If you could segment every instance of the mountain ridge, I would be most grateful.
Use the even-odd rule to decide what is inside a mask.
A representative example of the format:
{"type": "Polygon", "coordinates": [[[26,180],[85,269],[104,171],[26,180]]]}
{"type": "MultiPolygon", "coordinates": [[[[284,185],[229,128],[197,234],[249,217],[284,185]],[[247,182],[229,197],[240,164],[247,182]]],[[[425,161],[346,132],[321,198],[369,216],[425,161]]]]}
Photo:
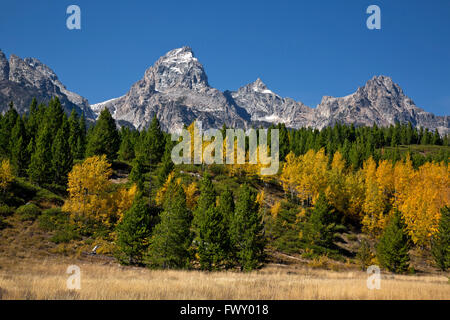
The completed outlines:
{"type": "Polygon", "coordinates": [[[0,112],[7,110],[9,102],[13,101],[15,108],[21,113],[26,113],[33,98],[37,99],[39,103],[47,103],[55,96],[59,98],[66,112],[69,114],[74,107],[79,114],[84,113],[86,118],[91,121],[95,120],[95,115],[91,109],[88,100],[81,96],[68,90],[60,81],[55,72],[36,58],[26,58],[22,59],[14,54],[10,54],[9,61],[0,49],[0,112]]]}
{"type": "Polygon", "coordinates": [[[410,122],[415,126],[437,130],[442,134],[450,133],[450,117],[434,115],[417,106],[390,77],[382,75],[372,77],[354,92],[344,97],[323,96],[320,104],[313,108],[288,97],[283,97],[270,89],[260,78],[233,91],[228,90],[222,91],[210,86],[206,72],[190,47],[186,46],[168,51],[146,70],[142,78],[134,83],[125,95],[90,105],[88,100],[77,94],[66,89],[57,76],[49,67],[34,58],[21,59],[11,54],[9,62],[0,49],[0,112],[4,112],[9,101],[13,100],[19,112],[25,113],[33,96],[40,102],[46,102],[53,96],[58,96],[68,113],[74,107],[79,113],[84,112],[88,119],[95,120],[103,108],[107,107],[120,126],[128,126],[138,129],[146,128],[155,114],[166,132],[175,132],[196,120],[203,121],[203,128],[220,128],[225,124],[229,127],[234,127],[247,129],[251,127],[267,127],[272,124],[283,123],[290,128],[310,127],[320,129],[338,122],[347,124],[388,126],[397,122],[410,122]]]}
{"type": "Polygon", "coordinates": [[[288,97],[282,97],[268,88],[260,78],[233,91],[227,90],[223,92],[211,87],[203,67],[194,54],[191,48],[186,46],[172,50],[157,60],[155,64],[146,70],[143,78],[133,85],[125,96],[94,105],[94,112],[98,113],[105,107],[109,108],[118,120],[125,121],[138,128],[146,127],[155,113],[167,131],[175,131],[195,120],[195,116],[199,114],[199,119],[206,123],[206,127],[221,127],[224,123],[232,128],[234,122],[245,128],[258,125],[266,126],[275,123],[283,123],[289,128],[311,127],[320,129],[338,122],[360,125],[371,125],[375,123],[382,126],[387,126],[396,122],[411,122],[416,126],[422,126],[433,130],[437,129],[442,135],[450,132],[450,118],[446,116],[436,116],[416,106],[412,100],[404,94],[402,88],[385,75],[375,76],[351,94],[344,97],[324,96],[320,104],[313,108],[288,97]],[[168,118],[163,109],[169,109],[178,116],[168,118]],[[147,84],[144,91],[136,90],[136,86],[140,87],[143,83],[147,84]],[[134,116],[140,114],[139,120],[134,116]],[[227,101],[222,101],[224,95],[227,101]],[[222,104],[222,109],[217,103],[222,104]]]}

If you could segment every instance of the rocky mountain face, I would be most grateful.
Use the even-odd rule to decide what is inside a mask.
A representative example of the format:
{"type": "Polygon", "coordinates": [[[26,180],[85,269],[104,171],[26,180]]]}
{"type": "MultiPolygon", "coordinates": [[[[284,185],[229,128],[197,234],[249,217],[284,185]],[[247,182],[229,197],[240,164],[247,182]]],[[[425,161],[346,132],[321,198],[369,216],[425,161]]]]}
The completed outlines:
{"type": "Polygon", "coordinates": [[[297,128],[310,125],[314,119],[314,110],[300,102],[295,101],[289,98],[283,98],[268,89],[266,85],[259,78],[254,82],[240,88],[237,92],[231,92],[231,96],[237,105],[243,108],[250,114],[252,122],[273,123],[284,123],[288,127],[293,128],[297,128]]]}
{"type": "Polygon", "coordinates": [[[58,96],[67,112],[75,108],[78,113],[84,112],[87,119],[94,120],[105,107],[109,109],[119,124],[140,129],[147,127],[155,114],[158,118],[163,129],[169,132],[175,132],[196,120],[203,121],[203,128],[221,128],[223,124],[234,128],[266,127],[273,123],[283,123],[290,128],[311,127],[320,129],[337,122],[361,125],[372,125],[387,126],[396,122],[406,122],[411,121],[414,125],[428,128],[432,130],[438,129],[441,134],[450,133],[450,117],[433,115],[416,106],[413,102],[391,78],[384,76],[375,76],[352,94],[345,97],[333,97],[325,96],[316,108],[311,108],[298,101],[280,96],[272,91],[259,79],[234,91],[220,91],[210,86],[203,66],[194,55],[192,48],[184,47],[170,51],[159,59],[154,65],[147,69],[142,79],[136,82],[124,96],[90,106],[86,99],[66,89],[52,70],[37,59],[31,58],[22,59],[11,54],[9,62],[0,50],[0,112],[7,110],[9,102],[13,100],[17,110],[22,113],[27,112],[32,98],[45,103],[53,96],[58,96]]]}
{"type": "Polygon", "coordinates": [[[437,129],[442,133],[450,132],[450,117],[446,116],[442,117],[436,116],[416,106],[412,100],[404,94],[401,88],[393,82],[391,78],[384,76],[377,76],[369,80],[364,87],[361,87],[354,93],[345,97],[337,98],[327,96],[323,97],[322,101],[315,110],[315,119],[313,123],[314,127],[322,128],[337,122],[353,123],[356,125],[371,125],[375,123],[380,126],[386,126],[393,124],[397,121],[402,123],[410,121],[413,125],[428,128],[433,130],[437,129]]]}
{"type": "Polygon", "coordinates": [[[173,132],[182,129],[185,124],[190,124],[196,119],[202,121],[204,127],[220,128],[224,122],[229,126],[246,128],[250,122],[250,115],[243,109],[234,104],[227,95],[209,85],[207,77],[203,67],[194,56],[192,50],[186,46],[169,52],[158,60],[155,64],[146,71],[144,77],[133,85],[126,95],[109,101],[91,106],[94,112],[98,113],[106,107],[112,112],[114,118],[125,124],[131,125],[138,129],[146,128],[155,114],[160,121],[162,128],[168,131],[173,132]]]}
{"type": "Polygon", "coordinates": [[[414,103],[391,78],[384,76],[374,77],[352,94],[345,97],[323,97],[322,102],[315,108],[311,108],[298,101],[281,97],[272,91],[259,79],[234,91],[222,92],[210,86],[203,67],[188,46],[168,52],[146,71],[144,77],[133,85],[127,94],[121,97],[91,106],[97,114],[106,107],[111,111],[115,119],[123,125],[129,125],[139,129],[147,127],[155,113],[165,131],[174,132],[197,119],[202,121],[204,128],[220,128],[224,123],[230,127],[240,127],[244,128],[266,126],[272,123],[285,123],[287,127],[293,128],[308,127],[321,128],[339,122],[360,125],[371,125],[375,123],[380,126],[387,126],[396,122],[406,122],[411,121],[414,125],[426,127],[432,130],[437,129],[442,133],[450,133],[450,120],[448,116],[438,117],[419,108],[414,103]]]}
{"type": "Polygon", "coordinates": [[[94,120],[96,116],[91,109],[88,100],[75,93],[68,90],[59,80],[56,74],[50,68],[34,58],[29,58],[21,59],[15,55],[11,55],[9,61],[1,50],[0,53],[0,112],[6,111],[10,102],[13,101],[16,109],[21,113],[26,113],[33,98],[37,99],[39,103],[47,103],[52,97],[57,96],[68,114],[74,107],[80,115],[83,111],[87,119],[94,120]]]}

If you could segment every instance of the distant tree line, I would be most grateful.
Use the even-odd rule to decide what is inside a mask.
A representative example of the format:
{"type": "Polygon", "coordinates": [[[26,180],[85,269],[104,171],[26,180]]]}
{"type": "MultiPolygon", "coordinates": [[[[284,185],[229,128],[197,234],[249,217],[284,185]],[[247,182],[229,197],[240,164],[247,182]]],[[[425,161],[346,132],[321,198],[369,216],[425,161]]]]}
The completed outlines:
{"type": "MultiPolygon", "coordinates": [[[[317,151],[324,148],[329,157],[330,163],[336,150],[340,152],[348,164],[356,168],[360,168],[364,161],[372,157],[375,161],[384,160],[393,160],[394,162],[403,159],[398,147],[402,145],[407,146],[416,144],[423,145],[437,145],[449,146],[450,143],[448,134],[441,136],[437,130],[433,132],[425,128],[415,128],[410,122],[403,124],[397,123],[388,127],[380,127],[375,124],[372,126],[363,126],[357,127],[352,124],[350,125],[338,123],[333,126],[326,127],[321,130],[309,128],[302,128],[295,130],[286,128],[285,124],[272,125],[269,129],[276,128],[280,130],[279,134],[280,140],[280,160],[284,160],[291,150],[297,156],[305,154],[311,149],[317,151]]],[[[428,161],[448,161],[449,154],[448,151],[443,150],[436,155],[424,156],[419,154],[415,154],[412,160],[416,167],[428,161]]]]}

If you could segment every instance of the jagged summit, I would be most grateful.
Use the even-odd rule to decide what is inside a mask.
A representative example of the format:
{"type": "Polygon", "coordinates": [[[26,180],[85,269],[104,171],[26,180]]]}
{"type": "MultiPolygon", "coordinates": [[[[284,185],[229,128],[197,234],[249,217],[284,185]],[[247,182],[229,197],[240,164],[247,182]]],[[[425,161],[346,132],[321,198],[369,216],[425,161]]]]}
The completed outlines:
{"type": "Polygon", "coordinates": [[[405,123],[410,121],[414,125],[430,128],[431,130],[438,129],[442,134],[450,131],[449,117],[439,117],[425,111],[415,105],[411,98],[405,95],[401,87],[397,84],[388,76],[381,75],[373,77],[363,86],[358,88],[354,93],[344,97],[333,97],[325,96],[320,104],[316,109],[316,113],[314,122],[314,126],[320,128],[339,122],[353,123],[357,125],[371,125],[374,123],[381,126],[388,126],[397,122],[405,123]]]}
{"type": "Polygon", "coordinates": [[[167,62],[178,63],[188,63],[192,61],[198,61],[194,54],[193,50],[189,46],[185,46],[180,48],[174,49],[165,54],[164,56],[159,59],[167,62]]]}
{"type": "Polygon", "coordinates": [[[145,72],[145,78],[154,90],[162,92],[169,91],[173,89],[182,89],[197,90],[209,87],[208,80],[202,64],[198,60],[190,47],[185,46],[181,48],[175,49],[170,51],[163,56],[151,67],[145,72]]]}
{"type": "Polygon", "coordinates": [[[195,56],[190,47],[183,47],[170,51],[157,60],[154,65],[147,69],[143,78],[135,83],[123,97],[118,98],[92,106],[96,113],[100,112],[105,107],[109,109],[115,118],[123,124],[130,125],[139,129],[147,127],[155,114],[160,121],[163,129],[173,132],[182,129],[185,124],[189,124],[197,119],[204,122],[205,127],[214,127],[224,123],[230,126],[241,127],[246,127],[248,123],[245,119],[250,117],[243,110],[239,109],[225,94],[218,90],[209,86],[207,76],[202,65],[195,56]]]}
{"type": "Polygon", "coordinates": [[[246,87],[247,87],[255,92],[265,94],[275,94],[275,93],[268,89],[267,85],[258,77],[254,82],[247,85],[246,87]]]}
{"type": "Polygon", "coordinates": [[[35,58],[28,58],[22,59],[15,54],[11,54],[8,61],[4,53],[0,51],[0,112],[5,111],[9,102],[13,101],[17,110],[22,113],[27,112],[32,99],[35,98],[40,102],[47,103],[52,97],[57,96],[68,114],[74,107],[79,114],[84,113],[87,119],[95,120],[95,115],[91,109],[87,100],[79,95],[68,90],[59,80],[53,70],[35,58]]]}

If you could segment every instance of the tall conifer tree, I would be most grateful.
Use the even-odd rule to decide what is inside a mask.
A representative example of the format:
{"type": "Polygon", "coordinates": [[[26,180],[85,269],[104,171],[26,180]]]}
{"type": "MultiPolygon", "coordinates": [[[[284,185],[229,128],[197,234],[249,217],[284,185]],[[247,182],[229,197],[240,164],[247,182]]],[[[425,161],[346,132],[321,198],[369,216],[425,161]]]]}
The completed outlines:
{"type": "Polygon", "coordinates": [[[155,226],[145,261],[148,266],[152,267],[167,268],[171,269],[178,268],[186,268],[189,264],[189,250],[192,240],[190,228],[192,217],[186,205],[185,194],[182,187],[173,181],[169,186],[164,204],[164,210],[160,215],[160,223],[155,226]]]}
{"type": "Polygon", "coordinates": [[[115,121],[112,117],[108,109],[106,107],[101,113],[96,124],[93,130],[89,136],[86,152],[88,156],[99,155],[105,154],[110,161],[115,160],[120,146],[120,138],[119,133],[117,129],[115,121]]]}
{"type": "Polygon", "coordinates": [[[247,184],[244,184],[240,186],[238,198],[236,202],[235,214],[231,223],[231,239],[237,260],[242,270],[248,271],[257,268],[263,260],[264,252],[263,252],[265,243],[264,243],[262,219],[259,214],[259,209],[256,200],[256,194],[252,192],[247,184]]]}

